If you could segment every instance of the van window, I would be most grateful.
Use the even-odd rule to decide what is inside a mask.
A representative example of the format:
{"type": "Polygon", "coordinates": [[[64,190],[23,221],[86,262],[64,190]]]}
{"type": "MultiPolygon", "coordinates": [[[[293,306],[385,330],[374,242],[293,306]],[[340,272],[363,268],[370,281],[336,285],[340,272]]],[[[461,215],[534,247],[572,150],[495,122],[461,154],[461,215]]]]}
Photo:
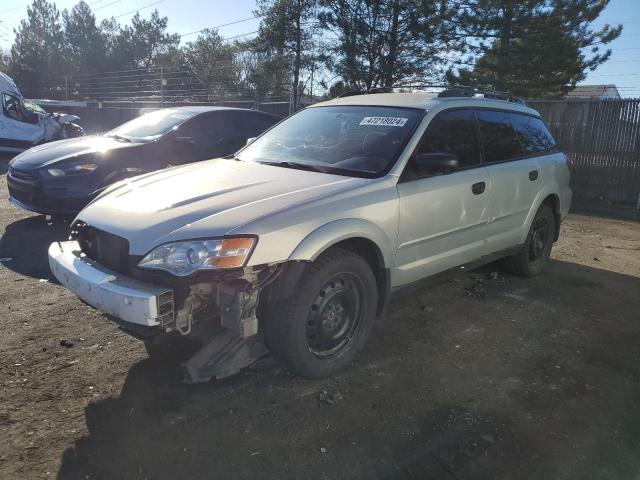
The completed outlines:
{"type": "Polygon", "coordinates": [[[479,123],[484,155],[484,159],[485,163],[502,162],[521,157],[524,155],[522,146],[511,124],[508,112],[477,109],[476,114],[479,123]]]}
{"type": "Polygon", "coordinates": [[[543,154],[554,150],[556,145],[554,139],[541,119],[527,115],[522,114],[510,113],[509,118],[516,132],[524,150],[525,155],[543,154]]]}
{"type": "Polygon", "coordinates": [[[37,117],[25,111],[19,98],[8,93],[2,93],[2,103],[4,116],[14,120],[29,123],[37,123],[37,117]]]}

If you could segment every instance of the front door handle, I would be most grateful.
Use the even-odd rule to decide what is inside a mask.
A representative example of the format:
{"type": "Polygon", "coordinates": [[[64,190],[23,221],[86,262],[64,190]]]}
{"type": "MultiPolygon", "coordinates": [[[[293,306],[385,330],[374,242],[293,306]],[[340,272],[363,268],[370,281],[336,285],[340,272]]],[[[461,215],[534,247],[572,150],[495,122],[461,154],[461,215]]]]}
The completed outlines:
{"type": "Polygon", "coordinates": [[[473,194],[476,195],[482,194],[485,190],[486,185],[485,182],[477,182],[479,183],[474,183],[471,188],[473,194]]]}
{"type": "Polygon", "coordinates": [[[528,177],[529,175],[529,180],[533,181],[537,180],[538,176],[538,170],[533,170],[529,172],[528,177]]]}

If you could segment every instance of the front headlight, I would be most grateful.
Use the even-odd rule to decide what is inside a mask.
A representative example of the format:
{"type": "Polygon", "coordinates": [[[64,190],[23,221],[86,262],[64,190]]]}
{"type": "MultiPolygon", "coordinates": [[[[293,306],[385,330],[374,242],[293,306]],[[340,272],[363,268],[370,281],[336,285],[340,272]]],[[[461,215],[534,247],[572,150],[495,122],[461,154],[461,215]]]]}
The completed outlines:
{"type": "Polygon", "coordinates": [[[55,177],[77,175],[89,173],[95,170],[98,166],[97,164],[89,162],[85,162],[81,163],[66,165],[61,165],[60,167],[47,169],[49,174],[55,177]]]}
{"type": "Polygon", "coordinates": [[[146,255],[137,266],[143,268],[163,270],[177,276],[186,276],[200,270],[215,270],[229,268],[235,268],[244,266],[252,251],[257,239],[248,237],[234,238],[203,240],[194,240],[170,243],[158,246],[146,255]]]}

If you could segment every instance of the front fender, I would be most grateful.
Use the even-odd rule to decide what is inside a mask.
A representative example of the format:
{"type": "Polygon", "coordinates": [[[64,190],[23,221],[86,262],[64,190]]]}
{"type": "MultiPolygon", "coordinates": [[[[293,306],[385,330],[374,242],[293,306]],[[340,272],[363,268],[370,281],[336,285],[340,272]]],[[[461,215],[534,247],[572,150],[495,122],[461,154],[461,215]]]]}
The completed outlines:
{"type": "Polygon", "coordinates": [[[332,221],[318,228],[305,237],[294,250],[287,260],[304,261],[313,261],[322,253],[330,247],[344,240],[355,238],[364,238],[373,242],[379,249],[386,268],[391,266],[393,248],[391,240],[380,227],[366,220],[355,218],[349,218],[332,221]]]}

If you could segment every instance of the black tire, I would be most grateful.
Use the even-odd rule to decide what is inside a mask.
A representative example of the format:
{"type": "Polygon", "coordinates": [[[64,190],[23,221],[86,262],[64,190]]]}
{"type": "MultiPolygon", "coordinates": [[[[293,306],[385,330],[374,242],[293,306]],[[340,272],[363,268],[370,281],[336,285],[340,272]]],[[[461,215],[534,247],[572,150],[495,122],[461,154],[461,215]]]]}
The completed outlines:
{"type": "Polygon", "coordinates": [[[555,230],[555,216],[552,209],[546,204],[542,204],[538,210],[533,220],[524,245],[518,253],[506,259],[504,264],[507,270],[516,275],[524,277],[530,277],[538,275],[548,263],[551,250],[554,242],[555,230]]]}
{"type": "Polygon", "coordinates": [[[378,292],[375,277],[369,264],[361,257],[350,251],[338,248],[333,248],[324,253],[305,270],[294,292],[289,299],[278,304],[278,308],[266,308],[265,338],[271,351],[295,373],[307,378],[321,378],[331,375],[347,366],[364,344],[375,322],[378,292]]]}

